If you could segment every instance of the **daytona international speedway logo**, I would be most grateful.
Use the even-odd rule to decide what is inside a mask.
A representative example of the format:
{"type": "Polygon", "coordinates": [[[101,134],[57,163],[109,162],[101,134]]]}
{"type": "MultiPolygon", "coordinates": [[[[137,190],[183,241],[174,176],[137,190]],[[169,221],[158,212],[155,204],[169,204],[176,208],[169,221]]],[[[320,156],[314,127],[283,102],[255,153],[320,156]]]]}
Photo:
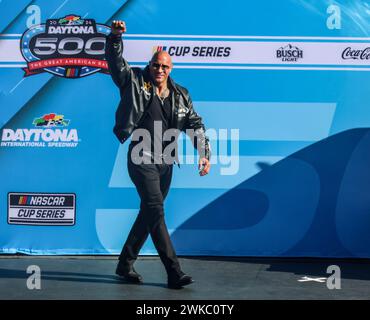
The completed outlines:
{"type": "Polygon", "coordinates": [[[32,128],[3,128],[1,136],[0,145],[2,147],[25,147],[48,148],[52,147],[55,148],[73,148],[77,147],[80,141],[77,129],[73,128],[69,128],[70,120],[64,119],[64,115],[59,115],[55,113],[50,113],[34,119],[32,123],[34,127],[32,128]]]}
{"type": "Polygon", "coordinates": [[[24,58],[27,62],[27,68],[23,68],[25,72],[24,76],[28,76],[47,72],[62,77],[75,79],[90,75],[99,72],[108,73],[108,67],[104,57],[105,45],[105,37],[111,32],[108,26],[96,23],[94,19],[83,19],[77,15],[72,14],[58,19],[48,19],[45,24],[34,26],[24,32],[21,39],[20,46],[21,52],[24,58]]]}

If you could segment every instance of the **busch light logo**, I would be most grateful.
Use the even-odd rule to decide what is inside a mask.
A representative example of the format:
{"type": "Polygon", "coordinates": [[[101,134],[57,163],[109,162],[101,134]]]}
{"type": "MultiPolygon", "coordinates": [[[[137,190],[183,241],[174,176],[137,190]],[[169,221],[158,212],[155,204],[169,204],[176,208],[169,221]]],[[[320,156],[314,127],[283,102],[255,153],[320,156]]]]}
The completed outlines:
{"type": "Polygon", "coordinates": [[[82,19],[77,15],[69,15],[58,19],[48,19],[46,23],[32,27],[24,32],[20,45],[22,54],[27,63],[27,68],[24,68],[25,76],[35,75],[43,72],[47,72],[62,77],[75,79],[90,75],[99,72],[108,73],[108,67],[104,57],[105,45],[105,38],[110,32],[110,27],[100,24],[96,24],[94,19],[82,19]]]}
{"type": "Polygon", "coordinates": [[[369,47],[362,49],[352,49],[351,47],[347,47],[342,53],[342,59],[365,60],[370,60],[370,47],[369,47]]]}
{"type": "Polygon", "coordinates": [[[276,52],[276,57],[280,59],[284,62],[297,62],[299,58],[300,59],[303,58],[303,50],[302,50],[295,46],[293,46],[290,44],[287,45],[279,48],[276,52]]]}

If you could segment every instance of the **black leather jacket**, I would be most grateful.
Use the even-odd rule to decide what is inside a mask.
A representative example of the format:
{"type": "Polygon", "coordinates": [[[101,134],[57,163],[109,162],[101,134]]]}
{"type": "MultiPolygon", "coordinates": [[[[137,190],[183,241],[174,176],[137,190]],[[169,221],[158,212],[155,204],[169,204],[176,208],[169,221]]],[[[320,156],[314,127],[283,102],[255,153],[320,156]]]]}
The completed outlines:
{"type": "MultiPolygon", "coordinates": [[[[138,127],[145,112],[155,94],[155,87],[151,79],[148,65],[145,69],[130,67],[127,61],[122,57],[123,47],[121,36],[119,35],[109,34],[106,39],[106,44],[105,55],[113,81],[119,87],[120,91],[121,100],[117,109],[115,117],[116,122],[113,131],[122,144],[130,137],[134,129],[138,127]]],[[[205,134],[205,127],[200,116],[195,111],[189,94],[187,90],[174,82],[169,76],[168,81],[172,94],[172,116],[171,127],[186,132],[187,129],[193,129],[195,137],[191,139],[194,143],[194,147],[198,150],[200,157],[205,157],[209,160],[211,155],[209,141],[208,137],[205,134]]]]}

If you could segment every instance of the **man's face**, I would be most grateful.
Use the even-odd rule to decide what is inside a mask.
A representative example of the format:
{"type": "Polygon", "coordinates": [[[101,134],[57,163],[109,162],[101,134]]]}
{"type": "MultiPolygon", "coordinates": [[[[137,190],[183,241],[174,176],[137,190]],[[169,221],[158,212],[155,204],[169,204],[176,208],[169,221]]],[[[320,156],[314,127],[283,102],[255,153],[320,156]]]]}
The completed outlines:
{"type": "Polygon", "coordinates": [[[172,69],[172,63],[171,58],[168,53],[163,51],[158,54],[158,55],[153,57],[151,61],[149,66],[150,74],[156,86],[159,86],[166,83],[169,75],[172,69]]]}

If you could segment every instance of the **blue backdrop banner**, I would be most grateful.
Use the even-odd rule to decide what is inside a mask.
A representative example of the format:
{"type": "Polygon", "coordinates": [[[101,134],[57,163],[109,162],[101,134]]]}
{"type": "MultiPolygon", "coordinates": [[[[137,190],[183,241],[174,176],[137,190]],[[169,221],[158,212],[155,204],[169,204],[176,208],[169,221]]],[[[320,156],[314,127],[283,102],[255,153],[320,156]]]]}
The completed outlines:
{"type": "MultiPolygon", "coordinates": [[[[197,155],[186,135],[179,136],[179,155],[181,166],[175,166],[171,188],[165,204],[166,221],[178,255],[197,255],[307,257],[370,257],[370,107],[370,0],[344,0],[228,1],[220,3],[211,0],[178,2],[171,1],[27,0],[2,0],[0,7],[0,252],[36,254],[118,254],[139,211],[140,201],[126,168],[128,143],[121,145],[112,133],[114,118],[120,95],[110,76],[104,54],[105,42],[112,20],[123,19],[128,30],[124,37],[124,56],[132,66],[145,67],[154,52],[165,49],[174,61],[173,79],[189,90],[196,110],[202,117],[210,137],[213,157],[210,175],[200,177],[197,168],[197,155]]],[[[149,238],[142,250],[141,254],[157,254],[149,238]]]]}

